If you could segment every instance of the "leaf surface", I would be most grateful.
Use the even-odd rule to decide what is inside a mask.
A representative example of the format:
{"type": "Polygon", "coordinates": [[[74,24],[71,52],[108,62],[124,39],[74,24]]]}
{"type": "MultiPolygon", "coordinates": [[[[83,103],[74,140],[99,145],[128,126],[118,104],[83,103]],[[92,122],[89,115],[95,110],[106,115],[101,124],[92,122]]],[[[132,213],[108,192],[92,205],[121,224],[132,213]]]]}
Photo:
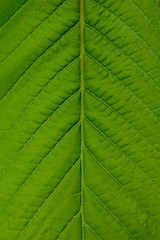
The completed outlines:
{"type": "Polygon", "coordinates": [[[154,0],[40,0],[21,0],[17,1],[1,0],[0,21],[0,240],[115,240],[160,240],[160,104],[160,11],[158,1],[154,0]]]}

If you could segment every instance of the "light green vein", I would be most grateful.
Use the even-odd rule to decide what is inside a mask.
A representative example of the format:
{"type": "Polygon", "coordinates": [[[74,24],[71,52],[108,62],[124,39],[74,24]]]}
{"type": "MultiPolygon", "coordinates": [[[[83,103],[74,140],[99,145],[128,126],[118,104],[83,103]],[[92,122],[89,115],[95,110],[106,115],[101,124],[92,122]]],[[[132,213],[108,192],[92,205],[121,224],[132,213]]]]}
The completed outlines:
{"type": "Polygon", "coordinates": [[[84,184],[83,168],[84,154],[83,156],[84,148],[84,0],[80,0],[80,66],[81,82],[80,86],[81,92],[81,114],[80,118],[81,124],[81,158],[80,156],[81,162],[81,207],[80,212],[81,210],[82,228],[82,240],[84,240],[84,222],[83,205],[83,194],[84,188],[83,190],[84,184]]]}

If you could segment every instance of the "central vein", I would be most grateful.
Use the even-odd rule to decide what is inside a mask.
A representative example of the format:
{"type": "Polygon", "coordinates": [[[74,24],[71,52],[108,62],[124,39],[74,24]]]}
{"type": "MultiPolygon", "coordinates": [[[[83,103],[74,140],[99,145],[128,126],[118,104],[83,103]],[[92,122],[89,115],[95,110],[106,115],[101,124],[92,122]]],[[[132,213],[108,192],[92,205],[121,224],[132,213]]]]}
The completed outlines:
{"type": "Polygon", "coordinates": [[[82,239],[84,239],[84,223],[83,206],[83,189],[84,185],[83,178],[83,170],[84,152],[84,0],[80,0],[80,64],[81,82],[81,87],[80,85],[81,93],[81,114],[80,118],[81,124],[81,207],[80,212],[81,210],[82,226],[82,239]]]}

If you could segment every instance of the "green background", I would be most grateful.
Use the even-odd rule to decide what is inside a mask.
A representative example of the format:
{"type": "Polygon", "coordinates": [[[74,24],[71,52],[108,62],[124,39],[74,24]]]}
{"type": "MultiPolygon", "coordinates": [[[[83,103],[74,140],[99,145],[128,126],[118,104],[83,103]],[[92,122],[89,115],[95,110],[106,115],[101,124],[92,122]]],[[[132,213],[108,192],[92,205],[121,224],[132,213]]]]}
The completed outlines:
{"type": "Polygon", "coordinates": [[[131,240],[160,240],[160,10],[157,0],[30,0],[0,0],[0,240],[131,240]]]}

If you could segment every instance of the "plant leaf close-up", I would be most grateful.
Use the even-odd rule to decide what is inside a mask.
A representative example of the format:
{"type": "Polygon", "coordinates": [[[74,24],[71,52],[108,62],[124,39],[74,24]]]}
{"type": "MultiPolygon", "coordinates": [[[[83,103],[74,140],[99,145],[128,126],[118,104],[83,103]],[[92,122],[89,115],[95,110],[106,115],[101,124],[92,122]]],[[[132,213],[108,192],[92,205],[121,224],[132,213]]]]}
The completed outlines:
{"type": "Polygon", "coordinates": [[[0,0],[0,240],[160,240],[160,7],[157,0],[0,0]]]}

